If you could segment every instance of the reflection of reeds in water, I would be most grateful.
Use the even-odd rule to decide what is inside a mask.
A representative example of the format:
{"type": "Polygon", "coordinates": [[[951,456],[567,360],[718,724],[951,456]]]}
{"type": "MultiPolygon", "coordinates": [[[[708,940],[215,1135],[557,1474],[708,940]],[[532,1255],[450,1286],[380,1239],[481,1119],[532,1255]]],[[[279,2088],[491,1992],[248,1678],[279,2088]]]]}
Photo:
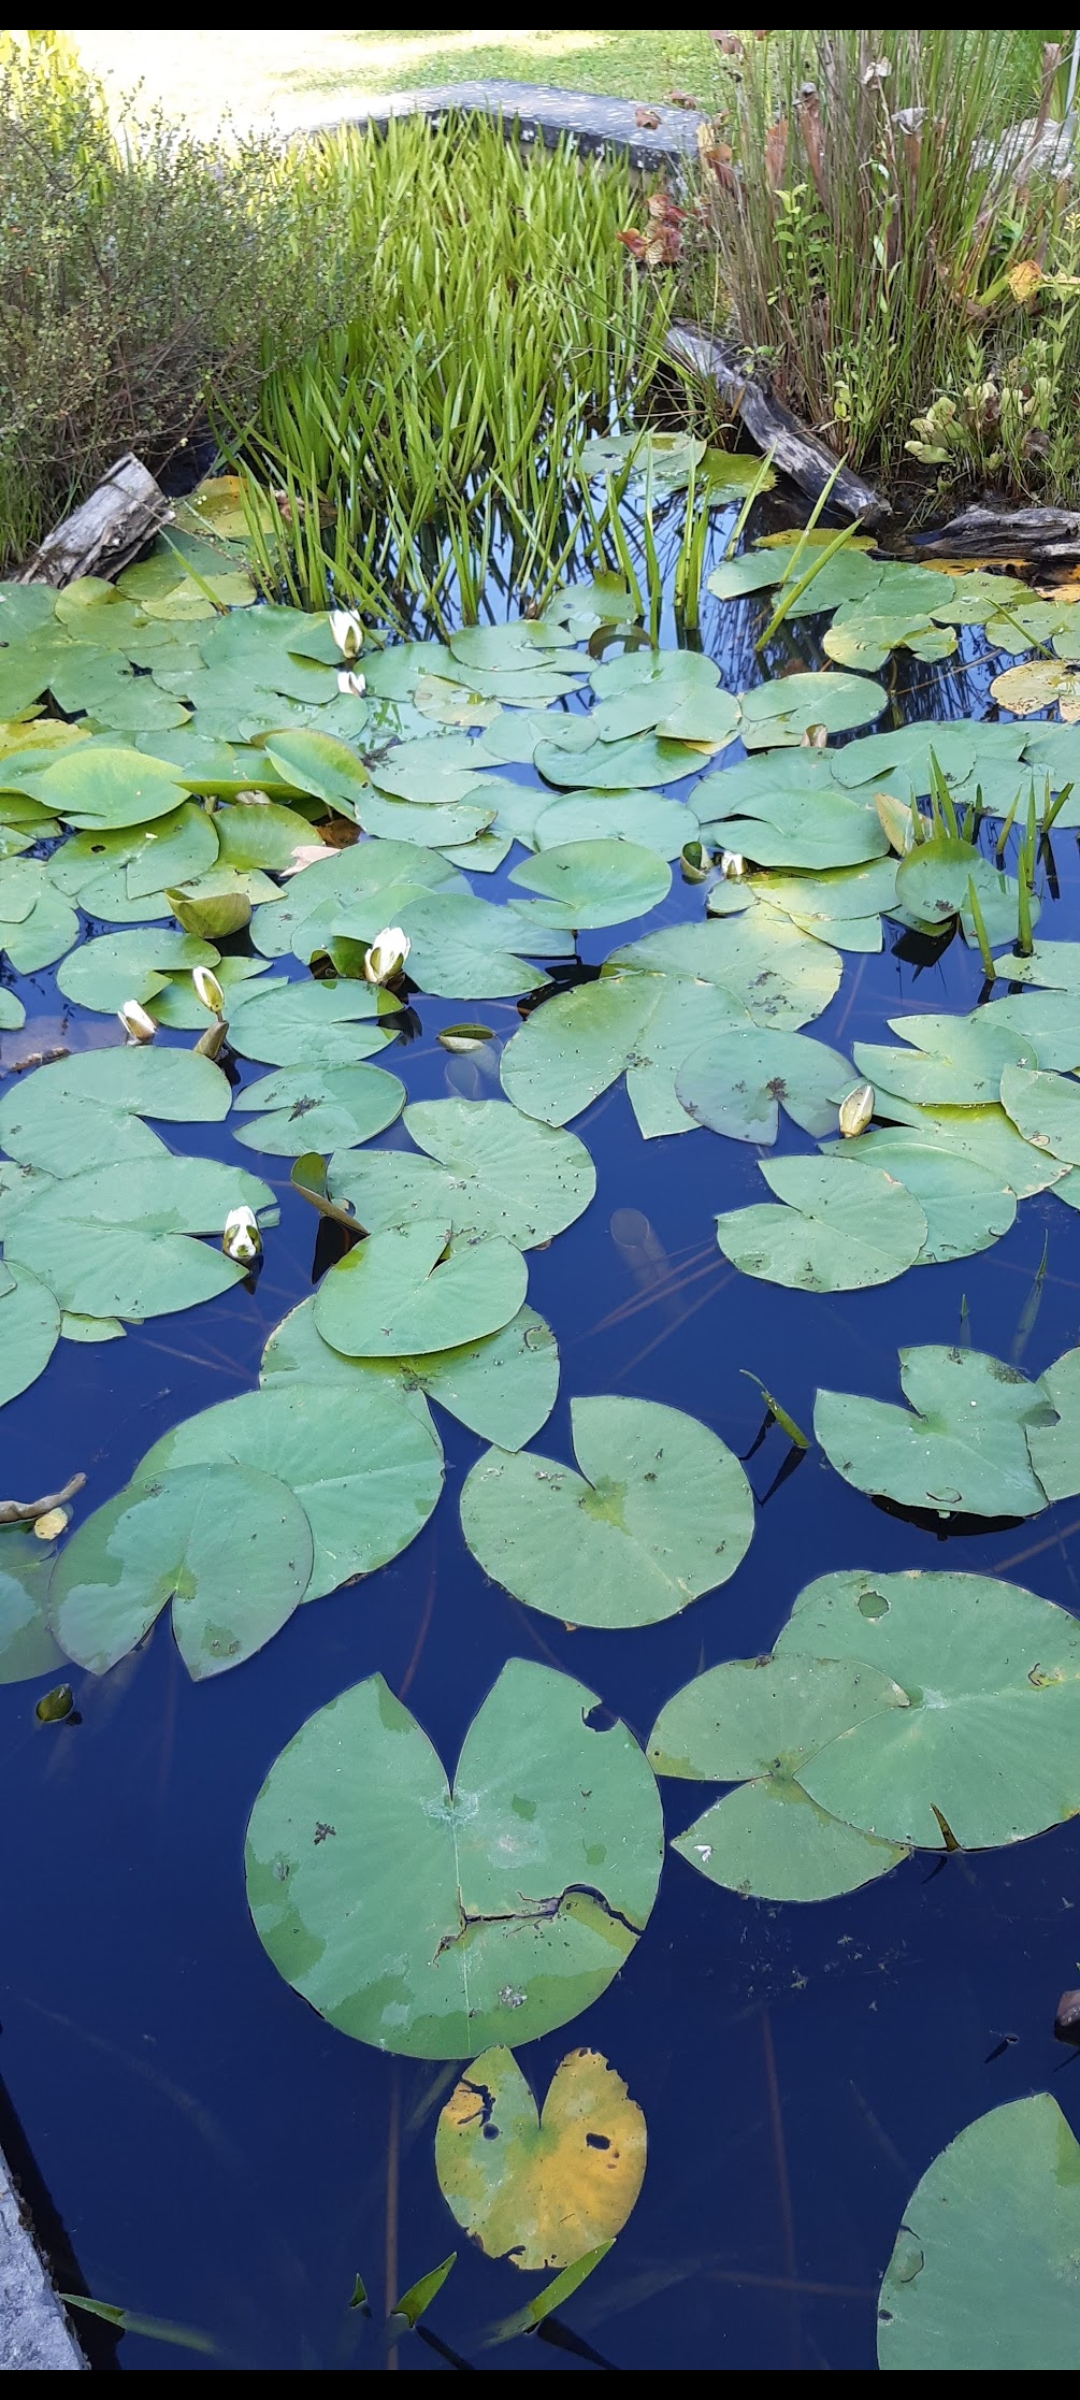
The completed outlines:
{"type": "Polygon", "coordinates": [[[583,1341],[623,1323],[646,1309],[657,1307],[666,1320],[660,1331],[617,1372],[620,1380],[711,1299],[732,1273],[711,1242],[683,1252],[668,1254],[647,1217],[636,1209],[626,1208],[615,1210],[610,1221],[611,1240],[639,1289],[575,1339],[583,1341]],[[678,1296],[704,1280],[709,1287],[686,1307],[679,1307],[678,1296]]]}

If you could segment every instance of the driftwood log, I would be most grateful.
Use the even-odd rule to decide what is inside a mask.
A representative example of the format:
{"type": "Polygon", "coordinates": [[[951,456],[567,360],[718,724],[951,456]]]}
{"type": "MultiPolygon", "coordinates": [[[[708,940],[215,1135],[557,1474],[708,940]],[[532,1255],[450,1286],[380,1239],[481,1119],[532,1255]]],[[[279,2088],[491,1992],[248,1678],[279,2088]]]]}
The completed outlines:
{"type": "Polygon", "coordinates": [[[135,558],[170,516],[170,505],[152,475],[130,451],[119,458],[86,501],[46,536],[19,576],[21,583],[46,583],[58,589],[83,576],[114,577],[135,558]]]}
{"type": "Polygon", "coordinates": [[[672,359],[716,383],[726,403],[733,408],[762,452],[772,449],[775,464],[815,501],[839,467],[829,504],[870,526],[893,514],[887,501],[845,466],[755,379],[747,375],[733,346],[689,324],[675,324],[669,332],[664,346],[672,359]]]}
{"type": "Polygon", "coordinates": [[[1080,559],[1080,512],[1044,507],[1010,510],[974,504],[958,514],[929,540],[918,543],[919,558],[939,557],[954,560],[978,558],[1019,560],[1038,567],[1066,566],[1080,559]]]}

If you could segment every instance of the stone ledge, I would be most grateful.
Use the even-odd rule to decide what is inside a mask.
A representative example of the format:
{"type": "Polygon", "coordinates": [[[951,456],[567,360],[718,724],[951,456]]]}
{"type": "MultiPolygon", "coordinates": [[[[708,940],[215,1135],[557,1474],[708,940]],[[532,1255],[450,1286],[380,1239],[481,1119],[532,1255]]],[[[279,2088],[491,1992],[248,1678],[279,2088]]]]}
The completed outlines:
{"type": "Polygon", "coordinates": [[[25,2371],[84,2370],[88,2365],[49,2279],[6,2164],[0,2154],[0,2372],[25,2371]]]}
{"type": "Polygon", "coordinates": [[[540,139],[550,147],[569,134],[583,153],[620,153],[636,168],[658,169],[692,159],[697,151],[696,127],[707,120],[705,113],[669,106],[656,107],[657,127],[638,126],[636,102],[577,92],[546,85],[496,79],[430,87],[376,99],[369,108],[354,113],[326,102],[291,111],[291,132],[312,134],[351,125],[383,128],[393,117],[419,113],[434,119],[457,110],[503,117],[508,130],[516,120],[522,139],[540,139]]]}

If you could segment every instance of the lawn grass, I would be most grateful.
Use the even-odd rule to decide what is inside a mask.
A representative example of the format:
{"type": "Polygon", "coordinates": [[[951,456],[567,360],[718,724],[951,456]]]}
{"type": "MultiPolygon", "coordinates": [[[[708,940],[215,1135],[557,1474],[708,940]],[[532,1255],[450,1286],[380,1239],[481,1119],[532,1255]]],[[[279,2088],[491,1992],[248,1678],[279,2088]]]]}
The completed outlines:
{"type": "Polygon", "coordinates": [[[708,107],[719,89],[715,48],[705,31],[363,31],[144,31],[88,30],[72,34],[86,65],[104,76],[114,95],[141,83],[141,97],[205,131],[227,110],[240,124],[264,123],[273,116],[282,126],[309,121],[320,103],[340,103],[344,114],[360,110],[380,96],[431,84],[496,78],[546,83],[656,104],[674,90],[688,92],[708,107]]]}

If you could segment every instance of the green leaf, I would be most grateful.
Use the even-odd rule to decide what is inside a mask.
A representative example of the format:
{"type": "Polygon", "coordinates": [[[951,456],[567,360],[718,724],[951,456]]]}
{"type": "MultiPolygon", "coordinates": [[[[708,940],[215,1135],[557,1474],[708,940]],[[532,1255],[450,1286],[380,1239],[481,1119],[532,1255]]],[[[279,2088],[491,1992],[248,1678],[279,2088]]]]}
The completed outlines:
{"type": "Polygon", "coordinates": [[[471,799],[482,806],[483,764],[477,759],[476,747],[467,734],[449,734],[395,744],[371,771],[371,777],[380,792],[418,807],[454,806],[471,799]]]}
{"type": "Polygon", "coordinates": [[[43,1542],[25,1525],[14,1525],[0,1528],[0,1684],[18,1683],[54,1674],[64,1663],[64,1656],[50,1631],[46,1614],[46,1596],[56,1548],[43,1542]]]}
{"type": "MultiPolygon", "coordinates": [[[[587,747],[564,747],[561,739],[540,740],[535,749],[534,762],[539,774],[550,784],[568,789],[583,788],[612,792],[671,784],[701,770],[702,752],[685,744],[648,733],[622,740],[593,739],[587,747]]],[[[725,741],[734,739],[739,726],[736,719],[725,741]]],[[[588,731],[589,719],[579,720],[588,731]]]]}
{"type": "MultiPolygon", "coordinates": [[[[923,925],[940,926],[959,916],[970,943],[974,938],[968,903],[969,882],[973,884],[991,945],[998,947],[1014,938],[1017,928],[1018,892],[1015,880],[1001,873],[975,846],[943,833],[918,844],[898,862],[896,873],[897,900],[909,915],[923,925]]],[[[1040,905],[1036,894],[1031,897],[1032,922],[1037,918],[1040,905]]]]}
{"type": "Polygon", "coordinates": [[[242,1057],[277,1066],[324,1070],[351,1067],[366,1056],[383,1049],[396,1031],[392,1018],[403,1003],[375,987],[353,980],[288,982],[274,979],[272,984],[257,985],[230,998],[229,1045],[242,1057]]]}
{"type": "Polygon", "coordinates": [[[905,1101],[888,1092],[878,1095],[878,1113],[918,1133],[920,1138],[974,1161],[988,1169],[999,1183],[1011,1189],[1019,1200],[1060,1182],[1070,1172],[1065,1163],[1038,1151],[1023,1140],[999,1104],[972,1108],[925,1107],[905,1101]]]}
{"type": "Polygon", "coordinates": [[[1005,1067],[1000,1080],[1001,1103],[1020,1134],[1031,1146],[1073,1166],[1080,1165],[1080,1087],[1070,1076],[1034,1071],[1018,1065],[1005,1067]]]}
{"type": "Polygon", "coordinates": [[[26,1017],[25,1007],[16,995],[6,989],[0,989],[0,1032],[18,1030],[25,1024],[26,1017]]]}
{"type": "Polygon", "coordinates": [[[540,897],[519,904],[522,914],[543,925],[570,930],[619,923],[644,915],[666,898],[671,882],[670,868],[654,852],[626,840],[600,839],[573,842],[546,850],[512,868],[508,882],[540,897]]]}
{"type": "Polygon", "coordinates": [[[842,667],[876,675],[894,650],[905,646],[923,661],[938,661],[952,654],[958,645],[955,630],[938,627],[925,610],[914,609],[899,611],[861,603],[840,608],[821,642],[826,655],[842,667]]]}
{"type": "Polygon", "coordinates": [[[461,2058],[508,2035],[519,2045],[563,2025],[598,1998],[631,1954],[655,1899],[662,1853],[662,1825],[656,1783],[636,1743],[621,1722],[599,1732],[589,1722],[597,1697],[574,1679],[531,1661],[510,1660],[465,1737],[453,1793],[427,1737],[378,1675],[353,1687],[309,1719],[272,1767],[251,1815],[246,1860],[248,1898],[257,1931],[279,1973],[340,2030],[383,2049],[423,2058],[461,2058]],[[320,1824],[334,1832],[314,1841],[320,1824]]]}
{"type": "MultiPolygon", "coordinates": [[[[213,1062],[182,1050],[127,1045],[83,1051],[41,1067],[19,1079],[0,1103],[0,1143],[13,1161],[61,1178],[123,1158],[162,1158],[165,1146],[141,1119],[148,1115],[164,1121],[219,1122],[228,1113],[231,1096],[227,1078],[213,1062]]],[[[12,1189],[25,1194],[25,1176],[12,1189]]]]}
{"type": "Polygon", "coordinates": [[[131,1484],[83,1522],[63,1549],[53,1572],[49,1598],[50,1623],[66,1655],[94,1674],[104,1674],[141,1641],[164,1606],[171,1602],[173,1635],[189,1673],[195,1680],[218,1674],[248,1659],[279,1631],[305,1594],[313,1562],[313,1533],[302,1506],[286,1483],[253,1468],[220,1462],[160,1473],[151,1483],[131,1484]]]}
{"type": "Polygon", "coordinates": [[[147,2316],[80,2295],[61,2292],[58,2296],[64,2304],[100,2318],[125,2332],[130,2332],[142,2337],[161,2341],[207,2355],[216,2355],[219,2347],[210,2337],[197,2329],[147,2316]]]}
{"type": "Polygon", "coordinates": [[[850,1063],[840,1054],[806,1036],[770,1028],[751,1027],[730,1032],[691,1051],[676,1074],[676,1090],[680,1103],[697,1121],[731,1138],[768,1144],[777,1140],[781,1105],[794,1122],[810,1134],[821,1136],[837,1130],[839,1102],[853,1081],[850,1063]]]}
{"type": "Polygon", "coordinates": [[[327,1153],[337,1146],[367,1142],[397,1119],[405,1103],[405,1087],[398,1078],[377,1067],[361,1065],[333,1068],[286,1067],[247,1086],[235,1098],[237,1112],[261,1111],[253,1123],[235,1128],[235,1139],[249,1148],[290,1158],[312,1149],[327,1153]]]}
{"type": "Polygon", "coordinates": [[[153,1315],[173,1313],[218,1295],[242,1278],[242,1270],[220,1252],[189,1236],[221,1233],[229,1210],[244,1203],[257,1210],[273,1204],[269,1188],[244,1171],[215,1161],[163,1154],[68,1175],[21,1206],[7,1236],[7,1255],[45,1282],[64,1310],[97,1318],[113,1317],[140,1322],[153,1315]]]}
{"type": "Polygon", "coordinates": [[[535,2330],[544,2320],[560,2309],[610,2252],[614,2245],[612,2241],[605,2241],[563,2271],[519,2311],[497,2323],[485,2338],[484,2347],[497,2346],[535,2330]]]}
{"type": "Polygon", "coordinates": [[[422,1414],[391,1382],[357,1384],[352,1392],[284,1380],[205,1410],[185,1420],[154,1444],[137,1466],[133,1480],[144,1485],[166,1470],[227,1459],[278,1478],[291,1487],[310,1521],[316,1547],[307,1600],[318,1599],[356,1576],[369,1574],[406,1548],[434,1510],[442,1484],[442,1450],[426,1410],[422,1414]]]}
{"type": "Polygon", "coordinates": [[[435,1401],[484,1440],[514,1451],[533,1438],[550,1415],[558,1390],[559,1360],[555,1337],[541,1316],[526,1305],[497,1333],[446,1351],[392,1360],[350,1359],[330,1347],[316,1330],[313,1297],[292,1310],[268,1338],[260,1370],[260,1382],[267,1383],[282,1375],[310,1383],[354,1384],[356,1378],[394,1378],[404,1392],[435,1401]]]}
{"type": "Polygon", "coordinates": [[[0,1291],[0,1407],[19,1395],[36,1381],[51,1357],[60,1333],[60,1312],[50,1287],[27,1267],[18,1265],[16,1231],[14,1227],[8,1237],[6,1288],[0,1291]]]}
{"type": "Polygon", "coordinates": [[[599,2240],[612,2240],[623,2228],[638,2198],[646,2165],[647,2134],[644,2116],[622,2079],[594,2049],[573,2050],[555,2069],[540,2116],[533,2094],[509,2048],[484,2051],[465,2071],[439,2116],[435,2138],[435,2163],[440,2189],[457,2223],[488,2257],[508,2257],[515,2267],[530,2272],[572,2265],[599,2240]]]}
{"type": "Polygon", "coordinates": [[[1080,2287],[1080,2148],[1056,2101],[1045,2092],[1004,2104],[967,2125],[932,2163],[911,2195],[881,2287],[878,2314],[878,2362],[883,2371],[1072,2371],[1075,2364],[1075,2326],[1080,2287]]]}
{"type": "Polygon", "coordinates": [[[871,1715],[909,1706],[906,1693],[891,1675],[859,1659],[812,1656],[790,1647],[776,1656],[726,1662],[694,1677],[660,1711],[645,1750],[656,1775],[714,1783],[737,1783],[766,1775],[793,1778],[817,1752],[871,1715]]]}
{"type": "MultiPolygon", "coordinates": [[[[211,1022],[210,1014],[195,992],[190,969],[170,977],[148,1005],[148,1013],[161,1025],[178,1030],[206,1032],[211,1022]]],[[[225,1013],[227,1018],[242,985],[268,972],[269,961],[242,955],[226,955],[218,959],[213,971],[225,995],[225,1013]]]]}
{"type": "Polygon", "coordinates": [[[964,1017],[929,1014],[889,1019],[891,1029],[903,1036],[908,1048],[857,1042],[852,1048],[855,1064],[879,1092],[896,1095],[914,1103],[939,1108],[974,1108],[998,1102],[1003,1071],[1017,1063],[1035,1064],[1035,1050],[1002,1009],[981,1008],[964,1017]]]}
{"type": "Polygon", "coordinates": [[[860,1289],[883,1283],[903,1273],[917,1259],[927,1240],[927,1220],[913,1194],[880,1170],[865,1169],[865,1181],[853,1181],[852,1170],[839,1159],[784,1157],[760,1169],[782,1206],[761,1203],[719,1215],[716,1221],[718,1246],[741,1272],[795,1289],[825,1292],[860,1289]]]}
{"type": "Polygon", "coordinates": [[[348,745],[327,733],[301,730],[274,733],[266,744],[266,756],[285,782],[320,799],[339,812],[354,818],[371,781],[366,768],[348,745]]]}
{"type": "Polygon", "coordinates": [[[1017,1586],[976,1575],[940,1572],[886,1574],[847,1571],[822,1577],[802,1591],[775,1647],[781,1657],[813,1648],[835,1658],[866,1660],[906,1691],[909,1706],[863,1720],[798,1767],[798,1780],[818,1806],[880,1838],[940,1850],[943,1817],[961,1848],[979,1849],[1024,1840],[1074,1814],[1080,1802],[1080,1627],[1069,1613],[1017,1586]]]}
{"type": "Polygon", "coordinates": [[[876,1128],[829,1151],[830,1156],[845,1167],[869,1166],[881,1170],[912,1193],[927,1219],[927,1235],[916,1264],[931,1264],[976,1254],[1007,1233],[1016,1217],[1016,1195],[997,1172],[943,1142],[933,1142],[917,1131],[900,1128],[876,1128]]]}
{"type": "Polygon", "coordinates": [[[212,944],[183,932],[149,926],[140,930],[102,936],[83,945],[63,963],[56,980],[65,997],[85,1008],[113,1015],[130,998],[146,1004],[165,988],[169,975],[201,964],[216,968],[219,953],[212,944]]]}
{"type": "Polygon", "coordinates": [[[414,2328],[441,2290],[458,2257],[455,2251],[437,2267],[415,2283],[396,2303],[391,2315],[392,2319],[403,2319],[410,2330],[414,2328]]]}
{"type": "Polygon", "coordinates": [[[404,1125],[421,1153],[385,1149],[356,1157],[340,1150],[330,1161],[330,1184],[333,1197],[349,1201],[359,1221],[371,1232],[425,1218],[446,1218],[456,1239],[500,1235],[524,1249],[549,1242],[582,1214],[595,1195],[596,1173],[589,1152],[576,1136],[521,1115],[504,1101],[447,1100],[414,1103],[405,1110],[404,1125]]]}
{"type": "Polygon", "coordinates": [[[77,746],[35,775],[29,787],[33,797],[77,829],[110,828],[139,825],[171,814],[187,797],[172,771],[161,761],[128,748],[77,746]]]}
{"type": "Polygon", "coordinates": [[[476,1340],[505,1326],[521,1307],[527,1289],[527,1268],[516,1246],[500,1238],[451,1241],[449,1221],[424,1218],[368,1236],[330,1269],[316,1294],[315,1323],[323,1338],[350,1357],[399,1357],[441,1350],[476,1340]]]}
{"type": "Polygon", "coordinates": [[[797,673],[762,683],[741,696],[741,737],[748,752],[780,745],[798,745],[811,725],[823,724],[831,734],[869,722],[881,714],[887,702],[883,687],[868,677],[835,671],[797,673]]]}
{"type": "Polygon", "coordinates": [[[859,1396],[820,1390],[815,1403],[814,1432],[836,1470],[857,1488],[917,1508],[991,1516],[1029,1517],[1046,1506],[1046,1496],[1032,1469],[1026,1438],[1027,1428],[1052,1423],[1052,1411],[1039,1386],[996,1359],[977,1351],[931,1346],[900,1351],[900,1381],[909,1409],[859,1396]]]}
{"type": "Polygon", "coordinates": [[[801,752],[797,755],[800,771],[797,783],[750,789],[738,768],[705,778],[694,790],[694,807],[705,839],[750,858],[758,868],[797,868],[817,872],[850,868],[884,858],[889,845],[875,810],[833,788],[828,754],[801,752]]]}
{"type": "Polygon", "coordinates": [[[808,1902],[842,1896],[891,1871],[910,1854],[904,1845],[883,1841],[837,1819],[810,1799],[799,1783],[782,1776],[765,1776],[745,1783],[707,1809],[686,1831],[673,1839],[671,1847],[707,1879],[740,1895],[778,1902],[808,1902]]]}
{"type": "Polygon", "coordinates": [[[491,1451],[472,1468],[462,1491],[461,1510],[464,1538],[485,1572],[527,1605],[575,1624],[610,1627],[653,1623],[676,1613],[735,1573],[753,1533],[753,1500],[745,1475],[732,1453],[697,1419],[653,1403],[617,1397],[577,1399],[570,1405],[573,1440],[581,1475],[537,1454],[491,1451]]]}
{"type": "Polygon", "coordinates": [[[662,860],[677,858],[686,842],[698,838],[697,818],[685,803],[669,801],[648,790],[610,794],[581,790],[542,804],[535,819],[530,846],[543,852],[566,845],[612,838],[653,850],[662,860]]]}

